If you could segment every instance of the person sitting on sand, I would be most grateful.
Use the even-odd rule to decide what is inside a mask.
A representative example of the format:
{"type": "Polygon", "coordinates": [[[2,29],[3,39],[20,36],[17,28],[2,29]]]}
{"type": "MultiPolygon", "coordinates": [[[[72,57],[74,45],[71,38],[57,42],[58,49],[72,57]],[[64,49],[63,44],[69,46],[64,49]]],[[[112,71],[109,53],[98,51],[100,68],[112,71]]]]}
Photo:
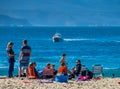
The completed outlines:
{"type": "Polygon", "coordinates": [[[69,79],[75,78],[74,71],[75,71],[75,67],[74,65],[69,73],[69,79]]]}
{"type": "Polygon", "coordinates": [[[81,64],[80,60],[77,60],[76,62],[75,71],[74,69],[74,74],[75,76],[79,76],[81,69],[81,64]]]}
{"type": "Polygon", "coordinates": [[[61,65],[58,69],[58,74],[61,74],[68,75],[68,69],[64,62],[62,63],[61,64],[61,65]]]}
{"type": "Polygon", "coordinates": [[[53,78],[54,76],[54,71],[52,67],[51,69],[51,64],[49,63],[48,62],[46,66],[43,70],[43,78],[53,78]]]}
{"type": "Polygon", "coordinates": [[[36,64],[37,63],[32,62],[33,63],[30,63],[27,69],[27,76],[28,78],[32,78],[33,79],[38,78],[38,74],[37,76],[35,68],[36,64]]]}
{"type": "Polygon", "coordinates": [[[75,69],[75,66],[73,66],[71,70],[71,73],[74,73],[75,69]]]}
{"type": "Polygon", "coordinates": [[[54,77],[57,73],[57,70],[55,69],[55,65],[53,64],[52,63],[51,67],[54,71],[54,77]]]}
{"type": "Polygon", "coordinates": [[[64,62],[62,63],[61,64],[61,65],[58,69],[58,73],[55,78],[55,81],[58,82],[68,82],[68,69],[64,62]]]}
{"type": "Polygon", "coordinates": [[[33,62],[35,74],[38,78],[39,74],[38,70],[36,70],[36,66],[37,66],[36,62],[33,62]]]}

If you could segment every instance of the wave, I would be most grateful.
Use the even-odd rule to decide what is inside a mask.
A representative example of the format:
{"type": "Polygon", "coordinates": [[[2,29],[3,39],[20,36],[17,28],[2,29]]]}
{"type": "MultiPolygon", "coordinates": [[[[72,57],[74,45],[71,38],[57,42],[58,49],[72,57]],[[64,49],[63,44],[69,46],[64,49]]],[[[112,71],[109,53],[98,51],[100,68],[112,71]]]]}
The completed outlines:
{"type": "Polygon", "coordinates": [[[75,39],[73,38],[74,39],[69,38],[65,38],[64,41],[85,41],[92,40],[96,40],[94,39],[88,39],[80,38],[82,39],[76,38],[75,39]]]}
{"type": "Polygon", "coordinates": [[[120,69],[120,68],[115,67],[117,68],[106,68],[108,67],[104,68],[104,70],[115,70],[120,69]]]}
{"type": "Polygon", "coordinates": [[[63,40],[66,42],[83,42],[84,45],[85,43],[85,45],[89,43],[90,44],[95,44],[99,46],[119,46],[120,44],[120,40],[110,39],[99,39],[95,38],[97,39],[92,38],[94,39],[90,38],[91,39],[83,38],[75,38],[77,39],[72,38],[74,39],[66,38],[63,40]]]}
{"type": "Polygon", "coordinates": [[[0,69],[4,69],[3,68],[5,69],[9,67],[7,66],[0,66],[0,69]]]}

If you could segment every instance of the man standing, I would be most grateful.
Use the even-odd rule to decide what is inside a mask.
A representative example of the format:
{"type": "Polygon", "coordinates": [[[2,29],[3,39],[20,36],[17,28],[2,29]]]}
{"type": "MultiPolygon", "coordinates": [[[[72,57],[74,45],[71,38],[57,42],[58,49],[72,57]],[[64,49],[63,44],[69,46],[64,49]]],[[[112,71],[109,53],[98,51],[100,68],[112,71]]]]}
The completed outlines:
{"type": "Polygon", "coordinates": [[[31,53],[31,49],[27,44],[27,40],[23,40],[23,45],[20,52],[20,57],[19,61],[20,63],[19,72],[19,76],[20,78],[22,74],[23,76],[24,70],[25,72],[28,67],[30,59],[31,53]]]}

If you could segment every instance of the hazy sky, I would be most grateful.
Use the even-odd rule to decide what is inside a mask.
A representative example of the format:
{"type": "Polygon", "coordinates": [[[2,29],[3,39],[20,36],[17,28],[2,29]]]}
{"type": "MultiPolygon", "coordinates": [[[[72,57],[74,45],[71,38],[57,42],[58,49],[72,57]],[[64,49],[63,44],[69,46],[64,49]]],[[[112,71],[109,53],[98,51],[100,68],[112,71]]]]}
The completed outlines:
{"type": "Polygon", "coordinates": [[[17,18],[23,18],[27,19],[30,23],[34,25],[44,26],[48,25],[46,26],[102,26],[115,25],[116,26],[120,25],[120,0],[0,0],[0,14],[5,15],[6,15],[17,18]]]}

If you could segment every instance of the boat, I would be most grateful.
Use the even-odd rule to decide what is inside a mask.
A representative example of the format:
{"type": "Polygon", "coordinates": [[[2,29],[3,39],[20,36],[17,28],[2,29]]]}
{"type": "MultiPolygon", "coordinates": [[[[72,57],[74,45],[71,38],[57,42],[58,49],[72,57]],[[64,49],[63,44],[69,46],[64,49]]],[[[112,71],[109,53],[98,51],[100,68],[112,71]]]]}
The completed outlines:
{"type": "Polygon", "coordinates": [[[53,42],[59,42],[63,41],[63,40],[60,33],[55,33],[52,38],[53,42]]]}

